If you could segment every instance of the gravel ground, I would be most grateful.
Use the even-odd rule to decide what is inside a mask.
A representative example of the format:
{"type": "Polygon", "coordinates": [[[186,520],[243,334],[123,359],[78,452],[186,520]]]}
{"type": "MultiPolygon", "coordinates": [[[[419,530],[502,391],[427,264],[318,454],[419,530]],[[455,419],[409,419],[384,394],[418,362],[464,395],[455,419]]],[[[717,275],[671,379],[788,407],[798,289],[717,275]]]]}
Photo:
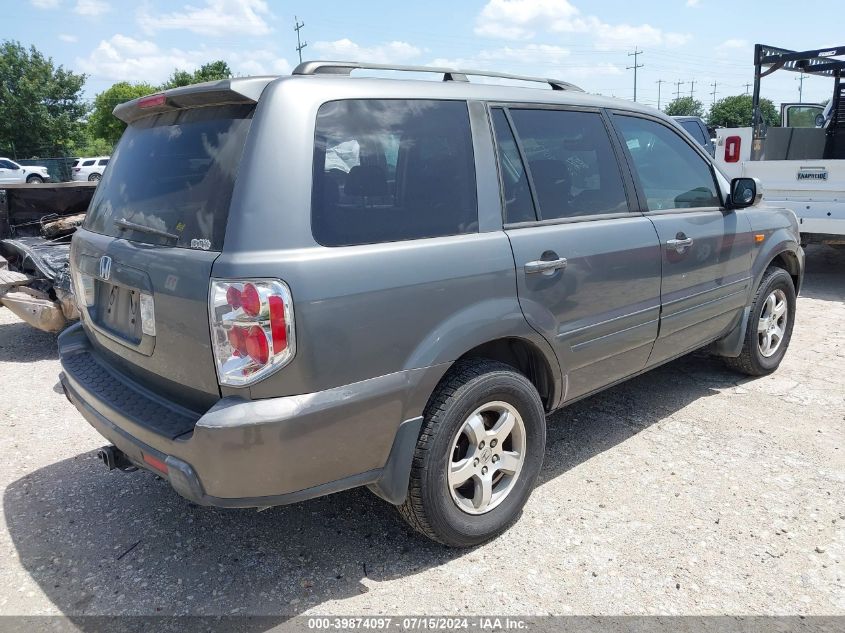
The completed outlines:
{"type": "Polygon", "coordinates": [[[727,371],[719,361],[699,354],[681,359],[551,416],[546,461],[539,484],[517,525],[497,540],[470,551],[453,551],[430,543],[406,529],[393,509],[362,489],[263,512],[196,507],[149,473],[105,472],[93,451],[104,443],[60,393],[55,339],[16,320],[7,310],[0,311],[0,445],[3,518],[0,535],[0,614],[379,614],[785,614],[845,615],[845,252],[817,246],[808,250],[807,273],[791,347],[778,373],[752,381],[727,371]]]}

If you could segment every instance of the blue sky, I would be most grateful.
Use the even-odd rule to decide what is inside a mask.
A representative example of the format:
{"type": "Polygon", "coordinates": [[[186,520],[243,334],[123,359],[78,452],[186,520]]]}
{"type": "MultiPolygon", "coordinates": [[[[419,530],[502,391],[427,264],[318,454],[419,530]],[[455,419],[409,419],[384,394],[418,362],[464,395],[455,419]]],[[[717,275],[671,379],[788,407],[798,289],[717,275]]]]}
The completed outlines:
{"type": "MultiPolygon", "coordinates": [[[[14,39],[34,45],[66,67],[90,75],[85,91],[88,99],[119,80],[161,82],[177,67],[190,70],[212,59],[224,58],[238,75],[288,73],[297,61],[294,14],[304,21],[305,59],[348,59],[396,63],[453,65],[556,77],[581,85],[589,91],[630,99],[633,95],[632,57],[626,55],[636,47],[644,53],[639,57],[638,100],[656,106],[660,79],[663,105],[679,91],[710,105],[715,81],[717,98],[746,91],[745,83],[753,81],[752,51],[755,41],[798,50],[844,44],[840,19],[828,12],[802,11],[794,1],[667,0],[648,2],[613,0],[428,0],[421,2],[374,0],[311,0],[304,2],[267,0],[2,0],[0,39],[14,39]],[[832,19],[812,19],[815,14],[832,19]]],[[[798,100],[798,74],[781,72],[763,80],[763,95],[777,102],[798,100]]],[[[821,101],[831,96],[832,79],[804,79],[804,101],[821,101]]]]}

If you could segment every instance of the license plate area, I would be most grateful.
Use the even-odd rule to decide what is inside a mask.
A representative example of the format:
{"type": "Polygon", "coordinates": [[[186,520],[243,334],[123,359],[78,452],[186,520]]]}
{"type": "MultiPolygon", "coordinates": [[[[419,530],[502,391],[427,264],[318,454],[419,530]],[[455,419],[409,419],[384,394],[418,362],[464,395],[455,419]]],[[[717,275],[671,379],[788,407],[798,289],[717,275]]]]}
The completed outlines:
{"type": "Polygon", "coordinates": [[[139,345],[143,339],[141,316],[141,291],[135,288],[114,284],[98,279],[96,283],[96,304],[93,311],[95,324],[112,335],[121,339],[133,345],[139,345]]]}

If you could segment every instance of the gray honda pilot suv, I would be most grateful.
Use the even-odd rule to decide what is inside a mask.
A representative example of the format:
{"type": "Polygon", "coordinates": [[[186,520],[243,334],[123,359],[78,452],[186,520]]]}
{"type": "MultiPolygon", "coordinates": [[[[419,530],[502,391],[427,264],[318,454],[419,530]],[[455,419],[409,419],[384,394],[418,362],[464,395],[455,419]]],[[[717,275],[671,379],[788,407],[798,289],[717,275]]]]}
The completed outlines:
{"type": "Polygon", "coordinates": [[[795,216],[788,210],[759,208],[760,185],[752,179],[726,180],[705,152],[670,119],[650,107],[591,95],[568,83],[544,79],[542,89],[468,82],[469,70],[391,68],[442,73],[443,81],[350,76],[352,70],[384,66],[308,61],[287,77],[238,78],[170,90],[117,106],[114,113],[128,125],[72,244],[72,277],[82,319],[59,337],[64,392],[87,420],[111,443],[98,453],[109,468],[146,468],[196,504],[265,508],[363,485],[393,505],[412,526],[432,539],[454,546],[471,546],[499,534],[517,518],[537,480],[544,454],[547,413],[706,345],[747,375],[763,375],[777,369],[790,341],[804,261],[795,216]]]}

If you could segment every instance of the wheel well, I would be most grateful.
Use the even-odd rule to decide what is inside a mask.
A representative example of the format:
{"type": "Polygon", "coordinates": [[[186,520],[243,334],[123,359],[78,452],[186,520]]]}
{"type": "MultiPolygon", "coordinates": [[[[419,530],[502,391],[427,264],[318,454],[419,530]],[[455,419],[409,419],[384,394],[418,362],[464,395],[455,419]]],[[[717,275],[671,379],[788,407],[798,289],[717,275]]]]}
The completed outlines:
{"type": "Polygon", "coordinates": [[[792,278],[795,289],[797,295],[800,289],[800,268],[797,256],[789,251],[784,251],[773,258],[769,265],[780,268],[789,273],[792,278]]]}
{"type": "Polygon", "coordinates": [[[473,358],[482,358],[499,361],[513,367],[528,378],[537,389],[546,410],[549,411],[553,403],[555,379],[550,366],[543,353],[531,342],[518,338],[504,338],[487,342],[470,350],[463,355],[458,360],[473,358]]]}

